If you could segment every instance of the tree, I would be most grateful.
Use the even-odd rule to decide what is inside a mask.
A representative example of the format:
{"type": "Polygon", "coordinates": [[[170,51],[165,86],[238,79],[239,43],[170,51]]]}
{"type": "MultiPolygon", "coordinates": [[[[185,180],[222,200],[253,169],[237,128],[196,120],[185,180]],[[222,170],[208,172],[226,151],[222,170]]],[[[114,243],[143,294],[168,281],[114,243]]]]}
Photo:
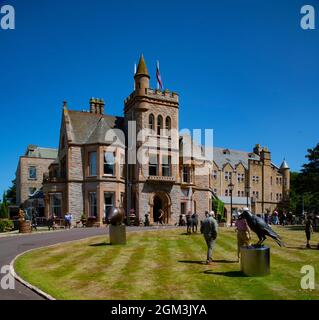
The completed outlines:
{"type": "Polygon", "coordinates": [[[6,198],[11,204],[15,204],[16,202],[16,179],[12,180],[12,186],[7,190],[6,194],[6,198]]]}
{"type": "Polygon", "coordinates": [[[301,212],[304,206],[305,211],[314,212],[318,212],[319,208],[319,142],[314,148],[308,149],[306,157],[308,160],[308,162],[302,166],[301,172],[297,174],[292,172],[291,177],[291,183],[290,202],[292,206],[295,206],[297,212],[301,212]]]}

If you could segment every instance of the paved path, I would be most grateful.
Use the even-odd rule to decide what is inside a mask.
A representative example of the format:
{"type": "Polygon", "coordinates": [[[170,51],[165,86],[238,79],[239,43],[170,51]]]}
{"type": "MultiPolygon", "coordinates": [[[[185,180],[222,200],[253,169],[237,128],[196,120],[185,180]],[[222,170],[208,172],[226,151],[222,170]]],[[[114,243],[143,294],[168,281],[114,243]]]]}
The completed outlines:
{"type": "MultiPolygon", "coordinates": [[[[4,237],[0,238],[0,268],[5,265],[9,265],[12,260],[19,254],[31,249],[33,249],[41,247],[69,241],[78,240],[94,236],[105,235],[108,233],[108,229],[104,228],[75,228],[70,230],[54,231],[46,233],[14,236],[4,237]]],[[[36,293],[29,289],[19,282],[15,280],[15,290],[4,290],[0,288],[0,300],[43,300],[43,298],[36,293]]],[[[130,227],[126,230],[131,231],[151,229],[159,228],[157,227],[151,228],[130,227]]],[[[0,281],[1,279],[1,273],[0,275],[0,281]]]]}

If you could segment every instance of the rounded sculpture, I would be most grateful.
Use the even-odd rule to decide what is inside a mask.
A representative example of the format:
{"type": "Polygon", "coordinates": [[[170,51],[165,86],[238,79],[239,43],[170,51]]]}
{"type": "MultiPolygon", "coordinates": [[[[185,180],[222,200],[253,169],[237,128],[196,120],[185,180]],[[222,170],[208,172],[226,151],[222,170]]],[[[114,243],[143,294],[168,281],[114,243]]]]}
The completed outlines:
{"type": "Polygon", "coordinates": [[[105,218],[106,218],[106,222],[107,224],[116,225],[121,225],[123,221],[125,213],[123,208],[111,207],[108,211],[105,218]]]}

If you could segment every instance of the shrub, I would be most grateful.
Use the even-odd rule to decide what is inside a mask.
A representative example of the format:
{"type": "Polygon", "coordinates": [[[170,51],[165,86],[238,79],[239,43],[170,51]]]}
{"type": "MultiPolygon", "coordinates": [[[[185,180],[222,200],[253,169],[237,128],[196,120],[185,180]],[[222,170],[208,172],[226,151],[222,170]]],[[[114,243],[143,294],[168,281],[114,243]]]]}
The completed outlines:
{"type": "Polygon", "coordinates": [[[8,219],[1,219],[0,222],[0,232],[6,232],[11,231],[14,227],[13,221],[12,221],[8,219]]]}

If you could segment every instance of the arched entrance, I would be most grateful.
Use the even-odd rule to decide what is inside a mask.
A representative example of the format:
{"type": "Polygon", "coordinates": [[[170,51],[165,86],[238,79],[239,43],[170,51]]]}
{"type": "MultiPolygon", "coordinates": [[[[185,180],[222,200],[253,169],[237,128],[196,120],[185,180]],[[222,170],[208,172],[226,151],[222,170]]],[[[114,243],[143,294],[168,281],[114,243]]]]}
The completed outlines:
{"type": "Polygon", "coordinates": [[[169,225],[171,213],[171,202],[170,198],[168,194],[164,192],[158,192],[151,197],[150,202],[150,214],[151,214],[150,218],[151,222],[156,223],[158,222],[158,218],[160,215],[159,211],[162,209],[165,214],[164,223],[169,225]]]}
{"type": "Polygon", "coordinates": [[[156,195],[155,197],[154,195],[153,210],[153,220],[155,223],[158,222],[158,218],[160,215],[159,210],[163,208],[162,200],[156,195]]]}

